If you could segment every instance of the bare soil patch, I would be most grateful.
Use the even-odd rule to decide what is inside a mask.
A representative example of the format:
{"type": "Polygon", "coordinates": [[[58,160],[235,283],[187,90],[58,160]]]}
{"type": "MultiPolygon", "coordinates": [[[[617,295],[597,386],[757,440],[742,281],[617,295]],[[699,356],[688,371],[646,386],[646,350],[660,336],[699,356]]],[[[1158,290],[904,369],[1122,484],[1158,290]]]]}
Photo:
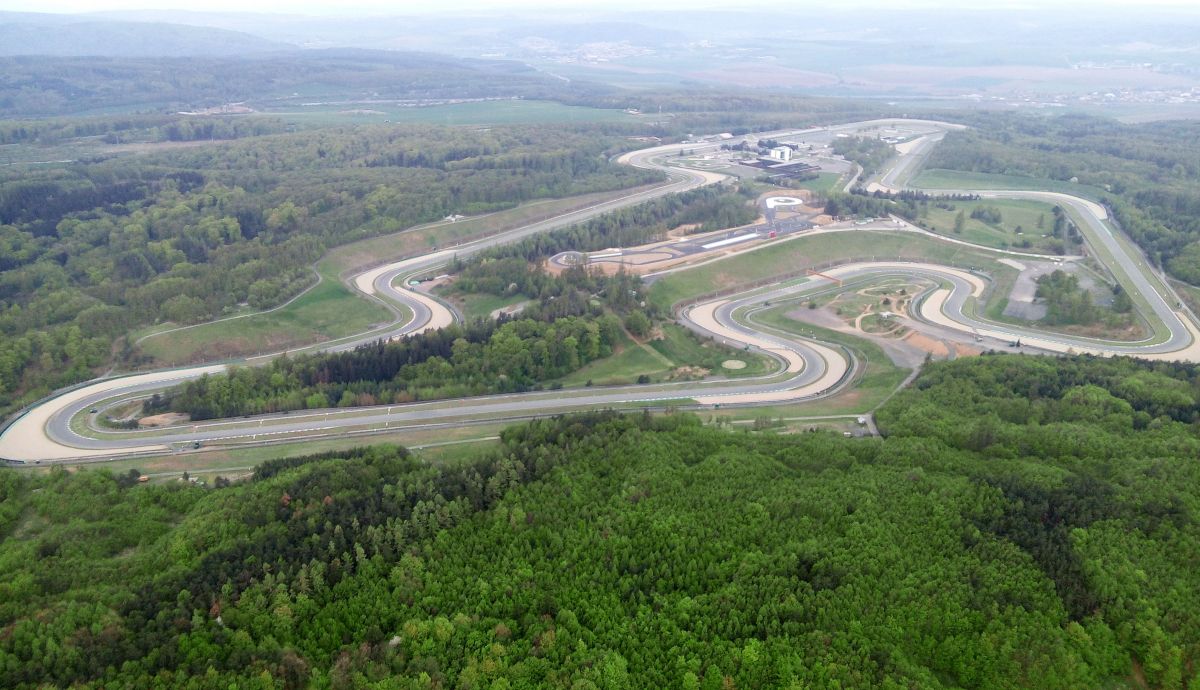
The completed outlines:
{"type": "Polygon", "coordinates": [[[980,348],[963,344],[955,343],[954,345],[956,357],[963,357],[976,356],[980,355],[982,351],[980,348]]]}
{"type": "Polygon", "coordinates": [[[950,354],[945,344],[940,341],[913,331],[905,339],[909,344],[914,346],[937,357],[947,358],[950,354]]]}
{"type": "Polygon", "coordinates": [[[144,417],[138,421],[139,428],[160,428],[185,423],[190,421],[190,414],[170,412],[144,417]]]}
{"type": "Polygon", "coordinates": [[[672,371],[667,377],[667,380],[699,380],[705,378],[711,373],[708,369],[697,366],[681,366],[672,371]]]}

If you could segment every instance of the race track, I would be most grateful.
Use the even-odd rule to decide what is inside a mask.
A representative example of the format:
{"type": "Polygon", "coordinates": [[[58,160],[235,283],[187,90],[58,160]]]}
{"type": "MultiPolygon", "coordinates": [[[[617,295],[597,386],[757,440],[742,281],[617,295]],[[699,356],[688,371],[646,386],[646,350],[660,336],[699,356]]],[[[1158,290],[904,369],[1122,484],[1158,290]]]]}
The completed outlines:
{"type": "MultiPolygon", "coordinates": [[[[118,399],[145,395],[202,375],[224,371],[224,364],[195,367],[100,380],[67,392],[26,411],[0,435],[0,458],[22,463],[90,460],[187,450],[196,443],[249,444],[356,433],[371,433],[404,427],[522,418],[600,407],[751,405],[787,403],[835,393],[850,380],[856,364],[845,349],[810,339],[758,332],[739,321],[739,312],[772,300],[797,299],[830,288],[833,280],[892,275],[919,276],[943,285],[922,297],[915,317],[930,324],[1001,343],[1019,339],[1023,345],[1047,352],[1072,352],[1200,361],[1200,332],[1160,281],[1153,280],[1145,258],[1113,235],[1104,207],[1078,197],[1046,192],[946,190],[999,198],[1039,199],[1071,208],[1096,258],[1105,262],[1131,296],[1139,296],[1145,317],[1159,335],[1141,343],[1113,342],[1068,336],[989,322],[974,315],[973,305],[987,287],[985,277],[961,269],[925,263],[859,262],[828,268],[805,282],[707,301],[680,309],[680,323],[701,334],[764,354],[779,362],[779,372],[758,378],[538,392],[377,407],[311,411],[191,424],[159,430],[109,432],[86,428],[77,422],[89,411],[118,399]]],[[[374,268],[355,277],[351,283],[364,295],[407,305],[413,317],[388,329],[328,344],[327,351],[347,350],[383,337],[394,338],[448,325],[456,318],[453,311],[439,300],[406,287],[409,276],[429,274],[456,257],[462,258],[492,246],[577,223],[600,214],[657,197],[721,181],[723,174],[672,167],[666,158],[684,149],[701,152],[729,142],[669,145],[628,153],[617,160],[624,164],[664,171],[670,179],[662,185],[475,242],[374,268]]],[[[890,120],[756,135],[775,137],[833,137],[870,127],[903,126],[917,133],[873,186],[888,190],[912,174],[947,130],[958,126],[926,121],[890,120]]]]}

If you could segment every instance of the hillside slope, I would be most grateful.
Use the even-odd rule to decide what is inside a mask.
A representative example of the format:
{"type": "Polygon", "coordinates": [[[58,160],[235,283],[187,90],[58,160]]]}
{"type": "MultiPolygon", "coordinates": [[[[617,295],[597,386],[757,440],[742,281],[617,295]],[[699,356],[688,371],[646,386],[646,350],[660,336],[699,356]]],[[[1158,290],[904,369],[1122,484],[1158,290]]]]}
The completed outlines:
{"type": "Polygon", "coordinates": [[[55,56],[164,57],[241,55],[291,49],[290,45],[261,38],[247,33],[215,28],[163,23],[81,20],[72,21],[48,20],[37,14],[0,14],[0,56],[34,55],[55,56]]]}
{"type": "Polygon", "coordinates": [[[103,473],[0,476],[0,685],[223,686],[430,688],[1117,687],[1133,687],[1135,672],[1151,687],[1179,688],[1194,680],[1200,634],[1199,589],[1197,370],[1114,361],[993,356],[934,365],[880,415],[887,440],[849,440],[826,434],[777,435],[728,432],[700,425],[699,418],[596,415],[538,422],[505,432],[503,452],[461,466],[431,467],[385,447],[328,458],[267,463],[251,482],[211,491],[184,484],[149,486],[103,473]]]}

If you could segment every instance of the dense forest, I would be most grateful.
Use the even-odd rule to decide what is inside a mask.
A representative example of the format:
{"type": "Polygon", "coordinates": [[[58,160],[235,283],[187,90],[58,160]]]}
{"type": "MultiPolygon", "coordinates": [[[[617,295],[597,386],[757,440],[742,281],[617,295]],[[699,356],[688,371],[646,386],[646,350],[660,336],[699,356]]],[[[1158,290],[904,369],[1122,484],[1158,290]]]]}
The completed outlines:
{"type": "Polygon", "coordinates": [[[622,322],[650,324],[638,301],[640,278],[623,272],[610,277],[576,268],[554,277],[520,259],[498,259],[472,265],[460,280],[471,291],[510,295],[522,292],[538,302],[525,307],[517,318],[479,319],[465,325],[454,325],[389,342],[379,342],[347,352],[278,358],[268,366],[238,368],[229,374],[204,377],[147,400],[143,411],[151,413],[167,410],[188,413],[195,420],[305,409],[364,406],[539,389],[593,361],[611,355],[621,336],[622,322]]]}
{"type": "Polygon", "coordinates": [[[1196,681],[1200,642],[1200,577],[1195,555],[1200,552],[1200,373],[1194,366],[1081,357],[1060,359],[997,355],[934,364],[877,414],[885,439],[720,430],[691,415],[586,415],[536,422],[504,431],[501,447],[473,461],[431,466],[389,446],[265,463],[251,480],[209,489],[182,482],[140,485],[133,476],[99,471],[0,474],[0,686],[108,687],[647,688],[923,687],[972,688],[1188,687],[1196,681]]]}
{"type": "Polygon", "coordinates": [[[266,109],[288,109],[313,101],[395,100],[414,103],[483,98],[521,98],[608,109],[638,108],[644,113],[668,113],[642,128],[657,136],[679,136],[691,132],[734,130],[745,133],[878,117],[891,110],[868,102],[845,99],[700,89],[623,89],[595,82],[559,79],[515,60],[458,59],[449,56],[394,50],[314,49],[238,57],[139,58],[135,57],[0,57],[0,118],[59,116],[98,111],[167,113],[244,102],[266,109]]]}
{"type": "Polygon", "coordinates": [[[175,115],[131,115],[123,116],[30,120],[0,120],[0,145],[23,144],[45,146],[98,137],[106,144],[119,144],[129,142],[169,142],[226,140],[286,132],[290,126],[282,120],[272,117],[191,117],[175,115]]]}
{"type": "Polygon", "coordinates": [[[1073,181],[1100,189],[1117,222],[1144,248],[1151,260],[1179,279],[1200,285],[1200,194],[1196,188],[1200,177],[1200,123],[1177,121],[1133,125],[1087,116],[1039,118],[998,115],[977,115],[972,130],[948,133],[929,158],[925,167],[1034,177],[1066,182],[1073,181]]]}
{"type": "Polygon", "coordinates": [[[525,200],[618,189],[660,180],[660,174],[612,164],[608,155],[633,143],[588,126],[497,127],[484,130],[423,126],[377,126],[263,136],[228,143],[30,171],[21,167],[0,174],[0,414],[45,391],[87,378],[113,358],[114,343],[132,328],[160,322],[193,323],[216,317],[244,302],[256,308],[277,304],[312,282],[309,265],[329,247],[364,237],[396,231],[452,213],[472,214],[510,207],[525,200]]]}
{"type": "Polygon", "coordinates": [[[285,105],[324,98],[443,99],[495,97],[557,98],[605,93],[609,88],[597,85],[568,84],[516,61],[462,59],[428,53],[343,49],[280,52],[244,57],[0,57],[0,117],[62,115],[102,109],[179,110],[253,100],[285,105]]]}

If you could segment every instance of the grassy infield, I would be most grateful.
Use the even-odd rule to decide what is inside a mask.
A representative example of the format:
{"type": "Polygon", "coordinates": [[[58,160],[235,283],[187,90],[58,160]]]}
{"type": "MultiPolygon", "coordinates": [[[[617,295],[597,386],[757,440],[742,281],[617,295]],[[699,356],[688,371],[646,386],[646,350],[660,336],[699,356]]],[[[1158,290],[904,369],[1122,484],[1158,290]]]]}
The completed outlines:
{"type": "MultiPolygon", "coordinates": [[[[995,293],[1005,295],[1017,273],[984,251],[908,235],[870,231],[819,235],[786,242],[671,275],[655,284],[649,296],[661,309],[682,300],[763,277],[795,273],[830,260],[846,258],[909,259],[982,270],[992,275],[995,293]]],[[[260,343],[267,335],[249,336],[246,331],[266,333],[299,329],[313,323],[321,338],[347,334],[384,316],[382,309],[354,298],[339,281],[328,279],[363,262],[362,258],[407,253],[423,243],[455,241],[442,227],[368,240],[335,250],[318,266],[327,280],[287,308],[273,314],[192,329],[169,346],[155,345],[162,352],[197,352],[225,331],[260,343]],[[336,325],[322,320],[327,313],[341,316],[336,325]]],[[[727,410],[709,418],[735,425],[772,418],[785,431],[832,423],[809,421],[805,417],[844,415],[848,417],[874,409],[894,392],[910,371],[896,367],[876,344],[795,321],[787,315],[799,302],[784,302],[755,315],[755,320],[766,327],[793,333],[814,333],[818,338],[847,347],[866,366],[851,392],[831,399],[791,405],[727,410]]],[[[177,472],[188,468],[208,474],[235,475],[267,458],[291,456],[370,443],[395,442],[413,446],[438,444],[418,451],[429,460],[450,461],[468,457],[496,444],[494,438],[504,423],[373,435],[368,439],[330,439],[144,460],[104,463],[115,470],[135,466],[147,472],[177,472]]],[[[564,385],[626,382],[643,373],[659,377],[682,361],[707,361],[716,365],[729,354],[704,351],[678,327],[669,326],[663,340],[647,344],[625,342],[616,356],[593,364],[564,379],[564,385]]],[[[961,238],[993,246],[1010,240],[1013,226],[1036,227],[1036,216],[1049,213],[1050,205],[1033,202],[993,201],[1006,215],[1001,229],[969,225],[961,238]]],[[[997,189],[1047,187],[1043,181],[931,171],[918,176],[918,185],[928,188],[962,186],[997,189]]],[[[490,217],[493,228],[528,221],[530,209],[524,207],[490,217]]],[[[950,234],[956,211],[933,215],[926,224],[950,234]]],[[[454,225],[452,234],[463,237],[480,231],[464,222],[454,225]]],[[[762,374],[766,363],[747,357],[750,366],[739,374],[762,374]]],[[[566,211],[571,200],[542,202],[545,210],[566,211]]],[[[851,420],[834,420],[833,428],[849,428],[851,420]]],[[[492,310],[502,303],[482,305],[472,311],[492,310]]],[[[1069,191],[1085,196],[1092,195],[1074,186],[1069,191]]]]}
{"type": "Polygon", "coordinates": [[[928,216],[920,221],[925,228],[937,233],[983,246],[1035,253],[1050,253],[1051,238],[1042,235],[1049,235],[1053,227],[1053,205],[1038,201],[987,199],[979,201],[953,202],[953,210],[930,207],[928,216]],[[1001,211],[1002,221],[993,225],[970,217],[971,212],[980,207],[993,207],[1001,211]],[[965,221],[961,235],[953,232],[956,216],[960,210],[964,212],[965,221]],[[1022,239],[1029,241],[1032,246],[1025,248],[1013,246],[1022,239]],[[1043,226],[1042,230],[1037,227],[1039,221],[1043,226]]]}

